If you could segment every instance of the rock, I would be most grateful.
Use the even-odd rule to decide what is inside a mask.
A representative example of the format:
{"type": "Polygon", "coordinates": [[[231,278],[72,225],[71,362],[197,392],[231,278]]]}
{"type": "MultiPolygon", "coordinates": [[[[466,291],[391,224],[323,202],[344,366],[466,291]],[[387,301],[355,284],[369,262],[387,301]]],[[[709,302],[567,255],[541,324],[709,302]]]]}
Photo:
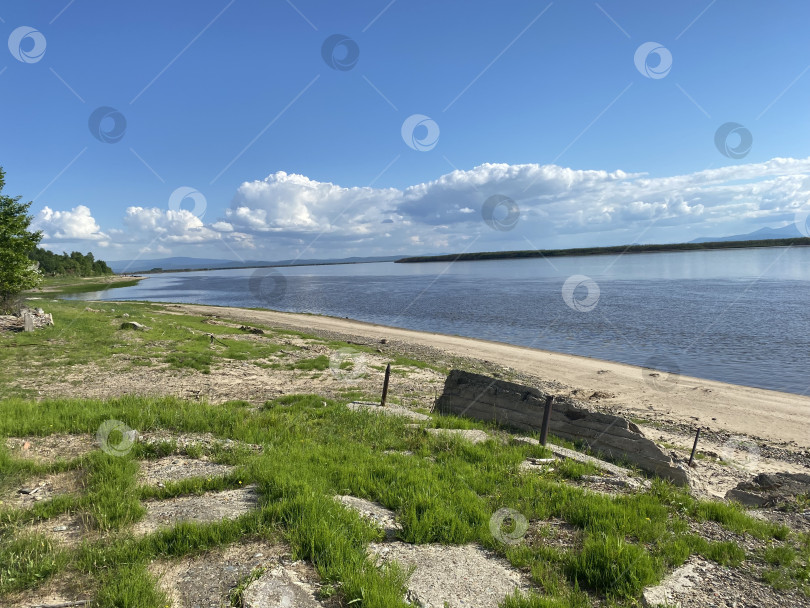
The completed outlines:
{"type": "Polygon", "coordinates": [[[530,437],[514,437],[512,440],[513,443],[533,445],[539,445],[540,443],[538,440],[530,437]]]}
{"type": "Polygon", "coordinates": [[[754,493],[739,489],[733,488],[726,493],[726,498],[730,500],[734,500],[748,507],[759,508],[767,505],[768,501],[767,499],[754,493]]]}
{"type": "Polygon", "coordinates": [[[130,315],[128,313],[124,313],[120,316],[122,316],[122,318],[129,318],[130,315]]]}
{"type": "Polygon", "coordinates": [[[33,316],[29,313],[25,313],[23,317],[23,322],[24,326],[23,330],[26,332],[31,332],[35,330],[33,316]]]}
{"type": "Polygon", "coordinates": [[[62,525],[52,528],[54,532],[58,532],[67,531],[69,527],[62,525]]]}
{"type": "Polygon", "coordinates": [[[736,500],[744,505],[752,507],[775,506],[795,501],[798,496],[810,494],[810,475],[799,473],[786,473],[763,474],[756,475],[753,479],[740,483],[726,493],[726,498],[736,500]]]}
{"type": "Polygon", "coordinates": [[[681,604],[672,604],[665,587],[661,586],[656,586],[645,589],[642,596],[642,606],[645,608],[655,608],[672,607],[676,606],[680,608],[681,604]]]}
{"type": "Polygon", "coordinates": [[[380,344],[387,344],[388,342],[388,340],[384,338],[380,340],[380,344]]]}
{"type": "Polygon", "coordinates": [[[247,587],[242,596],[242,604],[244,608],[320,608],[321,604],[316,600],[313,590],[307,586],[292,572],[280,566],[265,572],[262,576],[247,587]]]}
{"type": "Polygon", "coordinates": [[[45,314],[43,309],[41,308],[36,308],[35,310],[36,314],[41,315],[45,314]]]}
{"type": "Polygon", "coordinates": [[[149,331],[150,328],[138,322],[134,321],[126,321],[121,324],[120,329],[124,330],[129,329],[139,331],[149,331]]]}
{"type": "Polygon", "coordinates": [[[263,335],[265,332],[261,329],[243,325],[238,328],[242,331],[246,331],[252,334],[259,335],[263,335]]]}

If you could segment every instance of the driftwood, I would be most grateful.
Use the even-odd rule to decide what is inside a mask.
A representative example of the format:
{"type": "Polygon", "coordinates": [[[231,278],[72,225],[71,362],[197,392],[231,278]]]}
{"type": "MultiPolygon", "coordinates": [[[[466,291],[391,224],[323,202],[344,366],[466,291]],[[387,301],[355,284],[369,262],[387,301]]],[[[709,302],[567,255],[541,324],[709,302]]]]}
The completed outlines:
{"type": "MultiPolygon", "coordinates": [[[[583,404],[567,398],[555,399],[549,425],[550,432],[559,437],[574,441],[584,441],[592,449],[612,459],[626,460],[643,470],[682,485],[688,485],[687,469],[673,463],[671,458],[641,432],[635,424],[621,417],[590,411],[583,404]]],[[[538,389],[454,369],[446,380],[443,394],[439,397],[436,410],[441,413],[463,416],[490,421],[521,430],[540,431],[547,395],[538,389]]]]}

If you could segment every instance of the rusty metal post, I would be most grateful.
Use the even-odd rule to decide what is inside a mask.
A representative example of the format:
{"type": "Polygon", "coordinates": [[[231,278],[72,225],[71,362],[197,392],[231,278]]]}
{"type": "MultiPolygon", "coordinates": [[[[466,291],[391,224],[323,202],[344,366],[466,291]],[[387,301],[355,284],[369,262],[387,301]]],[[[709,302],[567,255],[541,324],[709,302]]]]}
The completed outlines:
{"type": "Polygon", "coordinates": [[[387,396],[388,390],[391,370],[391,366],[389,362],[386,368],[383,388],[381,402],[381,407],[385,407],[386,403],[387,396]]]}
{"type": "Polygon", "coordinates": [[[553,394],[546,397],[545,409],[544,414],[541,430],[541,434],[540,441],[541,445],[545,446],[547,442],[547,438],[548,430],[552,409],[552,405],[554,398],[553,394]]]}
{"type": "Polygon", "coordinates": [[[688,466],[692,467],[700,435],[701,429],[702,428],[698,427],[695,438],[689,461],[688,462],[688,466]]]}

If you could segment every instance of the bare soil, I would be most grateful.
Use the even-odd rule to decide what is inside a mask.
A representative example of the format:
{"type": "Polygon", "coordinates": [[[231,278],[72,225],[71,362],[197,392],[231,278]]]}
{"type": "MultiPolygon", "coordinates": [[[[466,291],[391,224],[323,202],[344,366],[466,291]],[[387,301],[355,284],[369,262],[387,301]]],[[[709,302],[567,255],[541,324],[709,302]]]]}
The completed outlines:
{"type": "Polygon", "coordinates": [[[37,460],[38,462],[51,463],[61,460],[69,460],[86,454],[97,448],[95,437],[88,434],[56,434],[43,437],[9,437],[6,441],[6,446],[14,457],[37,460]]]}
{"type": "Polygon", "coordinates": [[[50,499],[58,495],[67,494],[78,494],[82,488],[82,473],[76,470],[53,474],[28,478],[21,484],[16,484],[0,492],[0,506],[21,509],[30,509],[38,502],[50,499]]]}

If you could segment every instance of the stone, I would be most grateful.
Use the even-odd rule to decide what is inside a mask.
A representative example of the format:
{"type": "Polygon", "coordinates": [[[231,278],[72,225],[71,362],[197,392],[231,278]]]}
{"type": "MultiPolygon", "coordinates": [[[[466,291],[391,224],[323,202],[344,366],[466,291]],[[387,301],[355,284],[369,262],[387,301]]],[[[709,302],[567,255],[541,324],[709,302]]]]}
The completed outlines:
{"type": "Polygon", "coordinates": [[[244,608],[319,608],[323,605],[318,602],[312,589],[306,585],[292,572],[281,567],[277,567],[267,571],[245,589],[242,596],[242,604],[244,608]]]}
{"type": "Polygon", "coordinates": [[[675,607],[680,608],[680,603],[676,604],[672,604],[666,588],[662,586],[658,586],[645,589],[642,596],[642,606],[645,608],[664,608],[675,607]]]}
{"type": "Polygon", "coordinates": [[[33,316],[29,313],[25,313],[23,317],[23,322],[24,328],[22,329],[26,332],[31,332],[35,330],[33,316]]]}
{"type": "Polygon", "coordinates": [[[126,321],[121,324],[120,329],[125,330],[129,329],[139,331],[149,331],[150,328],[138,322],[134,321],[126,321]]]}
{"type": "Polygon", "coordinates": [[[784,473],[760,474],[749,480],[739,483],[736,487],[729,490],[726,494],[727,499],[735,500],[746,506],[753,507],[777,506],[795,501],[798,496],[810,495],[810,475],[799,473],[784,473]]]}

